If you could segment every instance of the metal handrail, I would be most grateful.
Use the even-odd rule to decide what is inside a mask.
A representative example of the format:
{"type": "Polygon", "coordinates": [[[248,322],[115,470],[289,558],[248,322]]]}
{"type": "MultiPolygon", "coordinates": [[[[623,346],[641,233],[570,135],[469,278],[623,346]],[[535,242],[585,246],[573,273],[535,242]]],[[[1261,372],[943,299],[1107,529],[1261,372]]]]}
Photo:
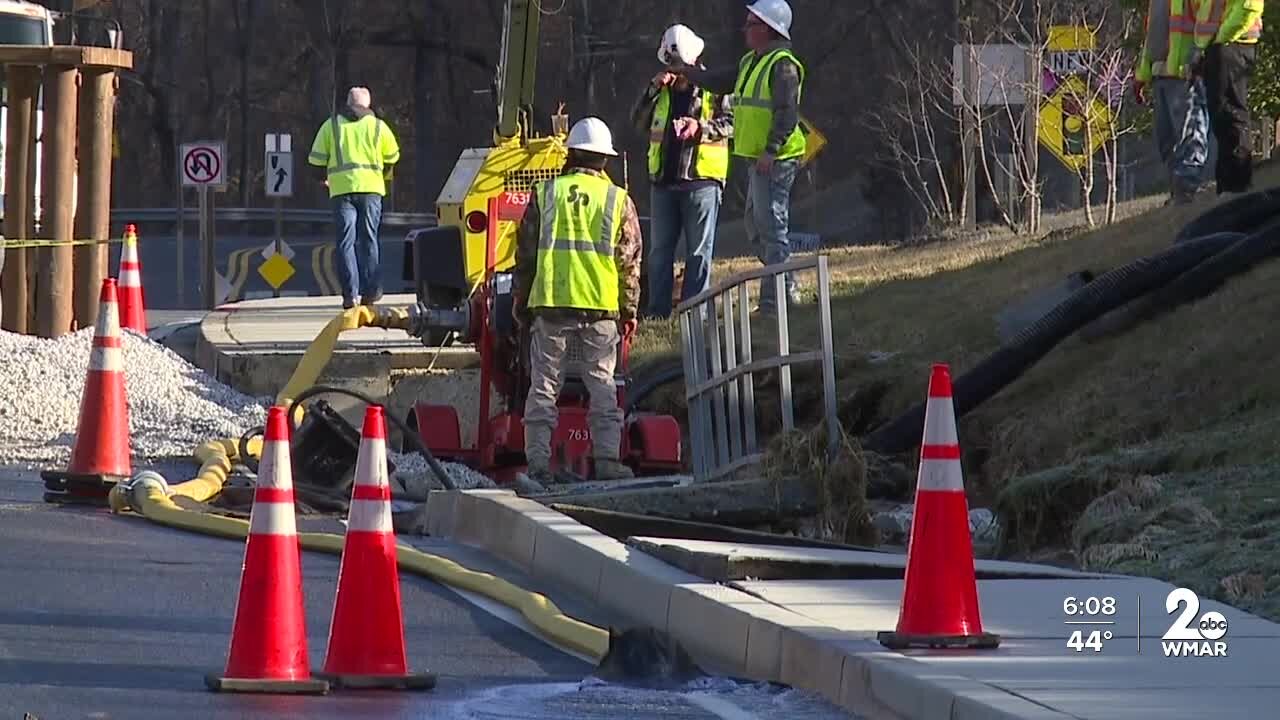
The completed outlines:
{"type": "Polygon", "coordinates": [[[828,437],[828,460],[839,451],[841,432],[837,416],[828,259],[824,253],[811,258],[767,266],[735,275],[676,306],[681,329],[686,398],[695,481],[706,482],[728,476],[762,459],[755,427],[754,373],[778,368],[783,431],[788,432],[794,429],[790,365],[817,361],[822,365],[824,403],[828,437]],[[816,268],[821,350],[791,354],[786,283],[787,274],[816,268]],[[777,301],[778,356],[753,359],[748,281],[773,276],[777,301]]]}
{"type": "MultiPolygon", "coordinates": [[[[171,222],[176,220],[178,209],[171,208],[115,208],[111,210],[111,222],[171,222]]],[[[215,207],[215,220],[233,222],[261,221],[265,222],[274,221],[277,212],[272,208],[215,207]]],[[[382,215],[382,226],[401,227],[430,226],[438,223],[437,214],[430,213],[387,212],[382,215]]],[[[284,222],[321,223],[332,222],[333,211],[329,209],[305,209],[294,208],[281,210],[284,222]]],[[[198,207],[183,208],[183,221],[199,221],[198,207]]]]}

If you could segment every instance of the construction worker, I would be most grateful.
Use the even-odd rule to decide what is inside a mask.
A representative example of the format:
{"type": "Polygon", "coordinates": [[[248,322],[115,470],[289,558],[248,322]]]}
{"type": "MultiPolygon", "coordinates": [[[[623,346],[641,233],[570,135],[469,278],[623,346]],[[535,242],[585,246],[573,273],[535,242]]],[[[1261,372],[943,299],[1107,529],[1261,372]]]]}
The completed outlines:
{"type": "Polygon", "coordinates": [[[1192,64],[1204,78],[1209,112],[1218,147],[1215,171],[1218,195],[1244,193],[1252,189],[1253,152],[1251,111],[1249,105],[1248,83],[1256,60],[1257,44],[1261,35],[1264,0],[1201,0],[1196,15],[1195,37],[1192,64]]]}
{"type": "Polygon", "coordinates": [[[383,198],[386,194],[386,183],[400,157],[400,150],[393,130],[371,110],[371,93],[366,87],[351,87],[348,94],[346,107],[334,113],[320,127],[315,137],[308,160],[311,165],[323,168],[337,223],[337,272],[342,292],[344,309],[354,307],[358,294],[363,305],[371,305],[382,297],[383,292],[379,261],[379,238],[383,198]],[[339,128],[335,144],[333,130],[339,128]]]}
{"type": "Polygon", "coordinates": [[[681,299],[685,301],[710,287],[715,234],[729,163],[728,139],[732,134],[733,121],[726,97],[699,86],[689,75],[692,70],[706,70],[700,61],[706,43],[688,27],[679,23],[665,30],[657,54],[664,67],[647,86],[632,112],[633,124],[649,134],[648,165],[651,183],[650,238],[647,256],[648,296],[646,315],[656,318],[670,317],[673,301],[673,266],[676,248],[683,231],[686,250],[681,299]]]}
{"type": "Polygon", "coordinates": [[[1193,74],[1190,62],[1193,54],[1197,6],[1210,0],[1149,0],[1145,38],[1134,77],[1134,89],[1139,103],[1146,104],[1148,85],[1154,102],[1154,127],[1158,151],[1169,172],[1170,203],[1181,204],[1190,202],[1200,187],[1203,169],[1209,153],[1210,132],[1204,85],[1201,79],[1193,74]]]}
{"type": "Polygon", "coordinates": [[[605,170],[609,157],[616,157],[611,131],[602,120],[590,116],[574,124],[567,138],[568,158],[560,177],[536,184],[517,232],[513,316],[519,326],[530,330],[530,387],[524,411],[525,447],[529,479],[544,485],[554,480],[550,468],[552,434],[558,420],[557,402],[563,379],[563,367],[572,347],[580,348],[582,379],[590,398],[588,416],[596,480],[629,479],[634,473],[619,458],[624,416],[617,403],[615,372],[620,334],[629,337],[636,327],[640,286],[639,281],[642,244],[638,215],[629,194],[611,181],[605,170]]]}
{"type": "MultiPolygon", "coordinates": [[[[741,59],[733,97],[733,155],[751,160],[744,220],[749,241],[756,246],[759,259],[768,265],[786,262],[789,258],[789,211],[791,190],[806,147],[806,139],[799,127],[799,106],[805,70],[790,48],[791,8],[785,0],[758,0],[748,7],[744,31],[749,52],[741,59]]],[[[776,313],[775,279],[767,276],[761,281],[759,312],[766,314],[776,313]]],[[[795,303],[795,282],[788,272],[785,282],[790,301],[795,303]]]]}

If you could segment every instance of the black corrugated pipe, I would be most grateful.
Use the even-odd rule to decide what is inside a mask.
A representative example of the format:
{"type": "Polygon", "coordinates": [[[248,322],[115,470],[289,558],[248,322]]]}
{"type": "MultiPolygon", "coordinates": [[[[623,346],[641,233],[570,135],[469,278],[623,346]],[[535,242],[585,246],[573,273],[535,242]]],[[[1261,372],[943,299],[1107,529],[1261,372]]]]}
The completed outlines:
{"type": "MultiPolygon", "coordinates": [[[[1140,259],[1102,275],[1081,289],[953,383],[954,411],[958,418],[1009,385],[1065,338],[1101,316],[1168,283],[1206,259],[1238,241],[1238,234],[1220,233],[1185,241],[1155,255],[1140,259]]],[[[886,455],[907,451],[920,443],[926,403],[920,403],[899,417],[881,426],[863,439],[861,444],[866,449],[886,455]]]]}
{"type": "Polygon", "coordinates": [[[1280,214],[1280,187],[1255,192],[1231,199],[1214,206],[1186,224],[1175,236],[1174,243],[1182,243],[1190,239],[1223,232],[1251,233],[1265,222],[1274,216],[1280,214]]]}
{"type": "Polygon", "coordinates": [[[1263,260],[1280,254],[1280,218],[1274,218],[1259,230],[1248,236],[1241,233],[1218,233],[1225,236],[1234,236],[1235,240],[1231,246],[1200,263],[1168,284],[1102,320],[1082,334],[1082,338],[1090,342],[1119,333],[1211,294],[1230,278],[1248,271],[1263,260]]]}

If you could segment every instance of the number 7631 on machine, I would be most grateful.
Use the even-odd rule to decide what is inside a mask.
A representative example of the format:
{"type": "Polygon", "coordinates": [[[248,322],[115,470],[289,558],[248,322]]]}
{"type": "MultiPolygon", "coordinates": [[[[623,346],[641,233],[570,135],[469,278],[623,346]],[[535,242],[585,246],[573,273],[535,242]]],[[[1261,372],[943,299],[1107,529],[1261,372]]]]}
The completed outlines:
{"type": "Polygon", "coordinates": [[[1143,624],[1148,623],[1149,640],[1159,637],[1159,653],[1168,658],[1212,657],[1219,658],[1228,656],[1227,640],[1228,620],[1221,612],[1210,610],[1201,614],[1199,595],[1187,588],[1176,588],[1167,594],[1161,607],[1144,607],[1140,596],[1123,597],[1097,594],[1066,596],[1062,603],[1063,622],[1067,629],[1066,650],[1073,654],[1103,653],[1104,648],[1126,647],[1141,655],[1144,650],[1143,624]],[[1158,636],[1150,632],[1153,627],[1158,636]]]}

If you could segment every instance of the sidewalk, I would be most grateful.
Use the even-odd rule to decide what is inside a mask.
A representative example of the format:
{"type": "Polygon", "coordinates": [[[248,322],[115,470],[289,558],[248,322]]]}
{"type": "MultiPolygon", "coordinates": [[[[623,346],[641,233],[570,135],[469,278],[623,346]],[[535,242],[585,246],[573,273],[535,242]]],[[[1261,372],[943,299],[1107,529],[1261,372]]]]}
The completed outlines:
{"type": "Polygon", "coordinates": [[[1280,625],[1202,598],[1192,617],[1192,626],[1205,612],[1217,611],[1227,619],[1227,657],[1164,657],[1160,639],[1183,610],[1165,613],[1166,598],[1175,587],[1158,580],[1111,575],[1054,579],[986,579],[978,582],[984,629],[1003,636],[995,650],[894,652],[878,645],[876,632],[895,629],[903,580],[791,580],[708,582],[506,490],[433,493],[428,506],[428,528],[433,536],[453,538],[498,556],[541,581],[556,581],[632,622],[672,632],[703,664],[729,675],[782,683],[815,691],[843,707],[870,716],[920,720],[1067,719],[1110,720],[1273,717],[1280,702],[1280,682],[1263,648],[1277,645],[1280,625]],[[1115,598],[1114,615],[1067,615],[1063,603],[1070,597],[1092,610],[1087,598],[1115,598]],[[1096,629],[1102,648],[1067,646],[1076,629],[1086,641],[1096,629]],[[1106,620],[1114,624],[1067,624],[1106,620]]]}

